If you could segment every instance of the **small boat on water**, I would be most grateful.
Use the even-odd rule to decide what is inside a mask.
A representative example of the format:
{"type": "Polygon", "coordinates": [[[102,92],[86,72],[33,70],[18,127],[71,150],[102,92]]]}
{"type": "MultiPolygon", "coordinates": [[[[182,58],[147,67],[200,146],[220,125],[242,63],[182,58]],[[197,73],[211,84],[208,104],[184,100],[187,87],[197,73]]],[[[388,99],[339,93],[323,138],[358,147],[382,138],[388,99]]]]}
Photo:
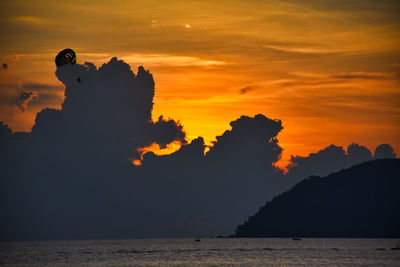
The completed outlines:
{"type": "Polygon", "coordinates": [[[397,246],[393,248],[390,249],[392,250],[400,250],[400,246],[398,243],[397,246]]]}
{"type": "Polygon", "coordinates": [[[301,241],[303,239],[299,238],[292,238],[293,241],[301,241]]]}
{"type": "Polygon", "coordinates": [[[196,242],[200,242],[200,239],[195,239],[196,242]]]}

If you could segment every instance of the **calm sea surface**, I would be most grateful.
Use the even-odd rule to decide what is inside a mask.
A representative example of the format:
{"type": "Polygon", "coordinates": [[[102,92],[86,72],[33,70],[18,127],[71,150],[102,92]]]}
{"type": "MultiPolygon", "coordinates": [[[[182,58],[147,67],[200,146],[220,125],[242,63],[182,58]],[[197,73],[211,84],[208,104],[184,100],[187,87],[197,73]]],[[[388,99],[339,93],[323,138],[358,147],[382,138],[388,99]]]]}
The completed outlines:
{"type": "Polygon", "coordinates": [[[197,242],[193,239],[148,239],[114,240],[49,241],[27,242],[6,242],[0,243],[0,264],[11,266],[400,266],[400,250],[392,250],[400,241],[392,239],[304,239],[300,241],[294,241],[290,239],[226,239],[204,238],[197,242]]]}

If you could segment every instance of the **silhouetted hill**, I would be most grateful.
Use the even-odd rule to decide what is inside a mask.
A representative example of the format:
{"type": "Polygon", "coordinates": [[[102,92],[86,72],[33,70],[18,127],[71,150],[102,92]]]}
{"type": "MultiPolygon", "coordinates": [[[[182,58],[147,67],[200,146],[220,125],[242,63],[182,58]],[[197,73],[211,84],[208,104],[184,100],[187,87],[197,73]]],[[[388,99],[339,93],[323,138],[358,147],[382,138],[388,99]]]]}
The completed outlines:
{"type": "Polygon", "coordinates": [[[234,237],[387,237],[391,238],[400,237],[400,159],[385,159],[366,162],[324,177],[312,176],[295,185],[292,189],[276,197],[261,208],[255,215],[250,217],[245,223],[237,227],[234,237]]]}

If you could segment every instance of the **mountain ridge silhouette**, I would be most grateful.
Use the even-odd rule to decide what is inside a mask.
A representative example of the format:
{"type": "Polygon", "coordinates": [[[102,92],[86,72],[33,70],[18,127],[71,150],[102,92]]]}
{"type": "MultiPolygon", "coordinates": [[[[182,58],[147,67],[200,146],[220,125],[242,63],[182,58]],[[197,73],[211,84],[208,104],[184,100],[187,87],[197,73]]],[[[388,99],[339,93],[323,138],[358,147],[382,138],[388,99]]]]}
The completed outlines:
{"type": "Polygon", "coordinates": [[[249,217],[247,221],[237,227],[234,237],[354,237],[385,238],[400,238],[400,195],[397,191],[400,187],[400,159],[382,159],[362,163],[329,175],[325,177],[312,176],[300,182],[261,207],[255,215],[249,217]]]}

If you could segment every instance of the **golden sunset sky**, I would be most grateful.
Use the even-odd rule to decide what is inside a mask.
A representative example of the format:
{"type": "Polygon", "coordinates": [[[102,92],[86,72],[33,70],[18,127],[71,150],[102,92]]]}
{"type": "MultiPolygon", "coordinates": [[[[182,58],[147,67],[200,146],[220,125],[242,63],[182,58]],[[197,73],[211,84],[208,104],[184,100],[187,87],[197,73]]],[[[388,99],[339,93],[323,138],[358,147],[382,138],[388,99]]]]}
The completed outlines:
{"type": "Polygon", "coordinates": [[[278,136],[279,142],[284,149],[282,165],[292,155],[306,155],[332,144],[344,146],[354,142],[364,145],[373,151],[378,144],[389,143],[400,154],[400,2],[371,0],[337,1],[306,0],[302,1],[258,1],[254,0],[230,1],[185,0],[175,1],[61,1],[1,0],[0,63],[7,63],[9,67],[0,69],[0,119],[15,131],[29,131],[34,123],[35,114],[45,107],[60,108],[64,97],[64,87],[55,76],[54,56],[63,48],[75,49],[78,63],[92,62],[99,66],[115,56],[129,63],[134,73],[141,64],[153,74],[156,85],[153,118],[163,115],[181,121],[190,140],[202,135],[208,144],[230,127],[228,123],[242,115],[254,116],[260,112],[268,117],[282,120],[284,129],[278,136]],[[15,96],[25,90],[35,92],[38,96],[31,101],[23,113],[15,104],[15,96]]]}

